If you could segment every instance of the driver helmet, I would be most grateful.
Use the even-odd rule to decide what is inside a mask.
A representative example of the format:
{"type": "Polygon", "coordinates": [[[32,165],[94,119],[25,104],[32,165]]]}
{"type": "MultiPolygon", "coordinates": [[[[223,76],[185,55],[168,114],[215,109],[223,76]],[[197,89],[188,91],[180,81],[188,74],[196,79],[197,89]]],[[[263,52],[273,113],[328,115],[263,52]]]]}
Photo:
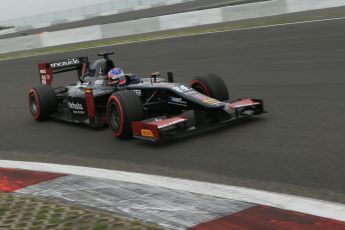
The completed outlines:
{"type": "Polygon", "coordinates": [[[126,83],[126,78],[124,73],[122,69],[120,68],[112,68],[108,73],[108,79],[110,84],[123,85],[127,84],[126,83]]]}

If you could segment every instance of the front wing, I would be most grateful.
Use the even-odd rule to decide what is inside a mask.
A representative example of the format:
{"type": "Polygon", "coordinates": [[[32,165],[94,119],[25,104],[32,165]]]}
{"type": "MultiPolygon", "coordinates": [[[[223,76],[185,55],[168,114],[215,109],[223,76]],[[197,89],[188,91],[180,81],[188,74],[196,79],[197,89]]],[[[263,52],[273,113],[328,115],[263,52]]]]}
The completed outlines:
{"type": "Polygon", "coordinates": [[[264,108],[263,101],[258,99],[240,99],[236,101],[231,103],[225,103],[223,110],[227,116],[223,119],[203,125],[196,125],[192,119],[185,116],[167,117],[162,117],[154,118],[142,121],[137,121],[132,123],[132,129],[133,137],[139,139],[155,142],[161,141],[170,137],[176,137],[190,133],[207,129],[226,125],[235,121],[247,118],[264,113],[265,113],[264,108]]]}

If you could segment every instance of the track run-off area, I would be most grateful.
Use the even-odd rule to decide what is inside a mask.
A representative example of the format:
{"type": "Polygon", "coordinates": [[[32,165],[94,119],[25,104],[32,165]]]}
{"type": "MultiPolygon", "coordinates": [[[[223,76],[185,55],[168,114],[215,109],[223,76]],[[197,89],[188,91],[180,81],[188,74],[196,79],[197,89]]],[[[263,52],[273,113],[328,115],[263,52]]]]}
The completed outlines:
{"type": "MultiPolygon", "coordinates": [[[[345,20],[328,20],[318,22],[283,25],[279,26],[200,35],[98,48],[5,61],[0,62],[1,89],[0,94],[0,159],[5,160],[17,160],[75,165],[138,172],[198,180],[253,188],[315,198],[342,203],[345,203],[345,122],[344,118],[345,102],[345,20]],[[39,83],[37,63],[78,56],[88,56],[92,59],[96,58],[96,54],[105,51],[115,51],[114,62],[126,71],[144,75],[157,71],[163,72],[171,71],[175,72],[175,80],[188,83],[193,77],[210,72],[218,73],[228,84],[231,98],[249,97],[264,99],[268,114],[226,128],[157,145],[144,143],[134,140],[119,140],[113,137],[109,129],[94,130],[88,127],[53,121],[39,123],[34,121],[29,113],[27,93],[30,87],[39,83]]],[[[56,84],[72,83],[76,82],[76,76],[69,74],[62,77],[56,76],[56,84]]]]}

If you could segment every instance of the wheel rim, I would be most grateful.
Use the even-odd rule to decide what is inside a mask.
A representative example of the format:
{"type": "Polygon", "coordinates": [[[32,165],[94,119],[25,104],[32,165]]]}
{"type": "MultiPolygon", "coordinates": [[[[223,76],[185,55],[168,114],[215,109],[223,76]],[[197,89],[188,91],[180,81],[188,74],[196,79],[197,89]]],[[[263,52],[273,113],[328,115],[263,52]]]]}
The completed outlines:
{"type": "Polygon", "coordinates": [[[39,112],[39,106],[35,96],[32,94],[31,93],[30,100],[30,108],[31,112],[34,116],[38,114],[37,113],[39,112]]]}
{"type": "Polygon", "coordinates": [[[121,113],[119,107],[117,103],[113,102],[111,105],[110,110],[110,121],[112,129],[116,132],[119,132],[119,130],[121,126],[121,113]]]}

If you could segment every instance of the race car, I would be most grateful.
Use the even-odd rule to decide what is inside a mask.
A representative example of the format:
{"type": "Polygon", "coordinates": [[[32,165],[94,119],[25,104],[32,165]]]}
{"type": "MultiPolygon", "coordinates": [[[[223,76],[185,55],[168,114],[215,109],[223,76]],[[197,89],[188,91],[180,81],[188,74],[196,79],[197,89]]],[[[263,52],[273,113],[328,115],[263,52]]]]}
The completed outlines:
{"type": "Polygon", "coordinates": [[[107,76],[115,67],[114,63],[109,57],[113,52],[97,54],[102,58],[94,61],[88,61],[88,57],[80,57],[46,63],[38,64],[40,81],[40,85],[32,87],[29,92],[29,107],[34,120],[41,121],[51,118],[76,123],[83,123],[93,127],[100,127],[109,125],[114,136],[121,138],[128,138],[132,137],[155,142],[211,127],[222,126],[237,120],[247,118],[264,113],[263,100],[249,98],[230,101],[227,86],[221,78],[215,74],[207,74],[193,79],[190,84],[176,83],[172,72],[167,72],[167,79],[160,78],[160,73],[154,73],[147,77],[141,77],[131,74],[124,74],[125,84],[114,84],[107,76]],[[53,78],[57,74],[76,70],[78,78],[77,83],[61,87],[52,87],[53,78]]]}

